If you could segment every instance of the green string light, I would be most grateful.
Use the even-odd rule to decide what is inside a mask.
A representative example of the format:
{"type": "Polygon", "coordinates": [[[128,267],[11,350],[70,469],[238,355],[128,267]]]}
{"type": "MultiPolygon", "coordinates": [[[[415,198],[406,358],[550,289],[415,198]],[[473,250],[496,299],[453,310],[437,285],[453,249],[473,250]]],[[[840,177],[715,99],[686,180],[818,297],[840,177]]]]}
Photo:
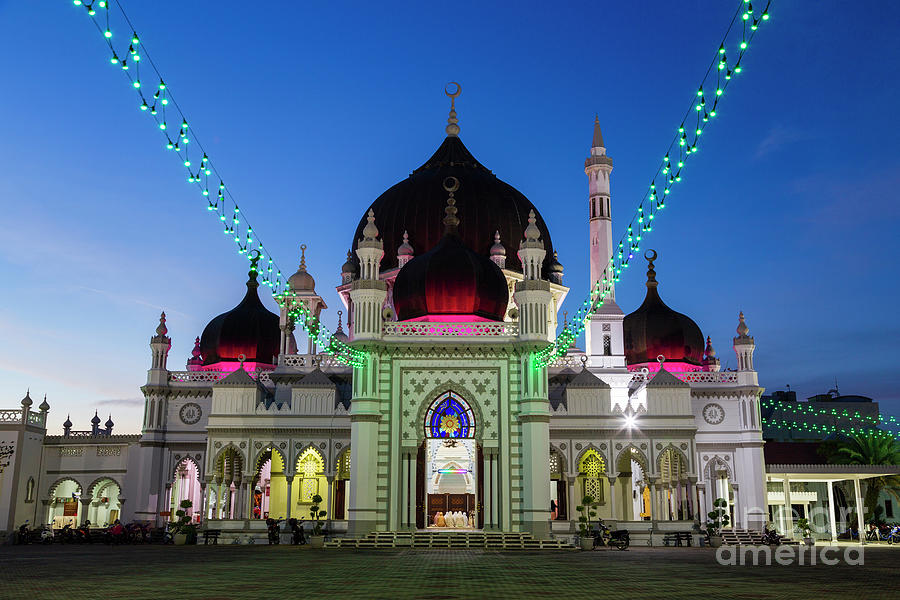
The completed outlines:
{"type": "Polygon", "coordinates": [[[197,140],[197,151],[189,152],[192,140],[186,135],[189,128],[188,121],[172,98],[171,92],[153,63],[145,49],[143,53],[159,81],[152,97],[145,96],[140,77],[140,66],[143,61],[138,49],[142,43],[121,6],[117,3],[120,15],[111,15],[108,3],[104,1],[86,4],[81,0],[74,0],[75,7],[83,6],[97,29],[103,36],[111,53],[110,63],[121,67],[140,100],[139,109],[152,117],[157,127],[165,136],[165,147],[181,155],[179,159],[188,176],[186,181],[195,185],[206,202],[207,209],[216,215],[224,226],[223,233],[233,239],[238,253],[249,260],[258,253],[259,260],[268,259],[268,267],[262,275],[262,284],[268,287],[281,307],[287,310],[290,317],[308,333],[324,351],[343,363],[356,367],[365,365],[366,353],[335,339],[290,291],[287,281],[246,219],[238,219],[240,210],[235,199],[220,178],[218,195],[214,203],[209,200],[209,177],[217,173],[210,159],[197,140]],[[113,28],[110,24],[110,18],[120,16],[123,20],[123,29],[131,30],[128,48],[118,53],[113,44],[113,28]],[[170,99],[177,114],[171,121],[177,123],[181,118],[181,127],[175,142],[169,135],[166,111],[170,109],[170,99]],[[226,223],[226,202],[233,207],[231,223],[226,223]],[[191,156],[196,160],[202,152],[199,169],[195,173],[191,156]],[[103,25],[99,22],[94,5],[103,10],[103,25]],[[128,56],[134,64],[134,76],[129,72],[128,56]]]}
{"type": "MultiPolygon", "coordinates": [[[[745,25],[742,29],[740,42],[732,42],[738,47],[734,70],[728,68],[726,48],[739,14],[744,22],[750,21],[753,12],[752,3],[742,0],[704,77],[665,155],[626,230],[598,281],[591,288],[588,299],[579,306],[571,323],[565,323],[555,342],[534,353],[532,364],[537,368],[542,368],[553,362],[557,357],[564,356],[583,332],[589,319],[602,305],[634,257],[638,254],[645,235],[652,232],[656,215],[666,207],[666,200],[675,185],[682,181],[682,170],[689,158],[699,150],[699,140],[705,128],[718,113],[718,104],[734,73],[741,73],[740,62],[756,30],[754,26],[748,36],[745,25]],[[715,85],[715,96],[711,99],[712,105],[708,110],[703,86],[714,81],[715,85]],[[697,127],[686,128],[685,122],[692,113],[696,113],[697,127]],[[671,156],[677,156],[677,170],[672,167],[671,156]],[[662,183],[662,195],[657,192],[657,177],[662,183]]],[[[767,5],[763,14],[767,15],[771,1],[767,5]]],[[[754,25],[759,22],[752,20],[754,25]]]]}

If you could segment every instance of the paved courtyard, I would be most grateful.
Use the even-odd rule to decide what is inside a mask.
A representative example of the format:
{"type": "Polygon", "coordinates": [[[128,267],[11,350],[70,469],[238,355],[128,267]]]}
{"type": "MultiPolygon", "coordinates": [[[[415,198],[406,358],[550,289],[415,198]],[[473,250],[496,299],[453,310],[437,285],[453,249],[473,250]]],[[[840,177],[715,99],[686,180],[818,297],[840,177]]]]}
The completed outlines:
{"type": "Polygon", "coordinates": [[[139,546],[111,547],[101,546],[0,547],[0,596],[3,600],[57,598],[63,599],[162,598],[276,598],[283,600],[295,598],[436,599],[446,598],[485,599],[549,597],[554,598],[727,598],[897,598],[900,594],[899,551],[888,548],[866,547],[863,566],[719,566],[712,550],[693,548],[634,548],[628,551],[518,553],[474,550],[318,551],[288,546],[233,546],[185,547],[139,546]]]}

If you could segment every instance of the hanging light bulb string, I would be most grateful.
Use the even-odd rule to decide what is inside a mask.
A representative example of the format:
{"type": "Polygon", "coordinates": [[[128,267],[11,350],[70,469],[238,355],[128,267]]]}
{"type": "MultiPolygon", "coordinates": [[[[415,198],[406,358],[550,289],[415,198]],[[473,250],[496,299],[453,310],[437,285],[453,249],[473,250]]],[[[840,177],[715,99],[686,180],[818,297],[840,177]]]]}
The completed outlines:
{"type": "Polygon", "coordinates": [[[706,127],[718,114],[719,102],[733,77],[743,71],[741,62],[761,22],[769,21],[771,0],[767,2],[763,11],[756,17],[751,0],[741,0],[735,12],[684,116],[623,235],[598,280],[593,285],[588,296],[577,309],[571,322],[565,325],[554,343],[534,353],[533,364],[540,369],[567,353],[584,330],[589,319],[601,306],[641,248],[641,243],[646,235],[653,231],[653,226],[659,212],[666,207],[666,202],[674,186],[682,181],[682,172],[689,158],[699,150],[699,140],[706,127]],[[740,40],[732,43],[736,45],[737,59],[729,64],[726,52],[737,22],[741,23],[740,40]],[[715,72],[715,87],[709,106],[706,100],[706,90],[710,90],[712,72],[715,72]],[[688,127],[692,113],[696,113],[696,127],[688,127]],[[658,180],[663,190],[658,190],[658,180]]]}
{"type": "Polygon", "coordinates": [[[83,6],[108,46],[110,53],[110,63],[121,67],[140,100],[139,109],[151,116],[166,140],[166,148],[174,154],[187,172],[187,180],[197,188],[207,203],[207,210],[215,214],[224,234],[237,246],[238,254],[250,260],[252,253],[259,253],[259,266],[251,265],[251,269],[260,274],[263,285],[269,287],[277,302],[288,310],[290,317],[308,333],[324,351],[335,356],[340,362],[360,367],[365,356],[363,351],[353,348],[334,337],[290,290],[287,280],[241,210],[230,189],[225,183],[173,95],[120,2],[112,0],[131,34],[127,50],[122,43],[118,51],[113,41],[118,39],[111,24],[110,2],[106,0],[73,0],[74,6],[83,6]],[[153,86],[145,86],[141,78],[141,63],[147,63],[155,76],[153,86]],[[98,9],[103,12],[98,18],[98,9]]]}
{"type": "Polygon", "coordinates": [[[804,406],[798,403],[783,403],[770,398],[761,402],[761,408],[770,408],[781,413],[799,414],[802,416],[809,416],[828,417],[840,419],[845,418],[868,422],[876,426],[886,425],[889,427],[896,427],[900,426],[895,417],[880,415],[874,417],[869,415],[863,415],[858,411],[851,413],[846,409],[839,411],[836,409],[820,409],[808,406],[804,406]]]}

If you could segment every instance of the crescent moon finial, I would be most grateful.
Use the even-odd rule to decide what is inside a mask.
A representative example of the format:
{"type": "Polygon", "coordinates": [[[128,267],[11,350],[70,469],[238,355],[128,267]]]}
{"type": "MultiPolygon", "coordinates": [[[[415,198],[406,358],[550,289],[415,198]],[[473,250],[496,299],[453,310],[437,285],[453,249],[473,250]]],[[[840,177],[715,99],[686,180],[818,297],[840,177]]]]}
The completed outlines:
{"type": "Polygon", "coordinates": [[[445,87],[445,94],[453,100],[461,94],[461,86],[456,81],[450,81],[445,87]],[[451,86],[455,86],[455,92],[450,92],[451,86]]]}
{"type": "Polygon", "coordinates": [[[449,82],[445,87],[445,93],[451,100],[451,107],[445,130],[447,135],[451,137],[457,137],[460,130],[458,123],[457,114],[455,110],[455,100],[461,93],[461,86],[456,82],[449,82]],[[451,92],[452,86],[455,86],[455,90],[451,92]]]}

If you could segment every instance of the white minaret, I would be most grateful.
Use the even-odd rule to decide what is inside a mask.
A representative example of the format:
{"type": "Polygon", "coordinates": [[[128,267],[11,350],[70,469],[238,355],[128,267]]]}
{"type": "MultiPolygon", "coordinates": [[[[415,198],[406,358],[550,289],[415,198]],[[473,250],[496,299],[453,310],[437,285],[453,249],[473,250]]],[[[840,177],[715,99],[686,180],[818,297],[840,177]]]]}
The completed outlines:
{"type": "MultiPolygon", "coordinates": [[[[610,201],[610,175],[613,168],[613,161],[606,153],[599,122],[599,117],[595,117],[592,145],[589,156],[585,162],[585,172],[589,180],[589,221],[590,243],[590,273],[592,286],[602,277],[604,269],[608,264],[612,254],[611,210],[610,201]]],[[[609,297],[615,298],[614,287],[609,297]]]]}
{"type": "MultiPolygon", "coordinates": [[[[585,162],[585,171],[589,181],[589,225],[591,290],[601,280],[613,254],[611,218],[610,176],[613,166],[612,160],[606,153],[599,121],[597,116],[594,123],[592,145],[589,156],[585,162]]],[[[623,325],[624,314],[615,301],[615,289],[611,286],[610,293],[592,317],[585,330],[586,352],[590,358],[590,366],[597,368],[625,368],[623,325]]]]}

